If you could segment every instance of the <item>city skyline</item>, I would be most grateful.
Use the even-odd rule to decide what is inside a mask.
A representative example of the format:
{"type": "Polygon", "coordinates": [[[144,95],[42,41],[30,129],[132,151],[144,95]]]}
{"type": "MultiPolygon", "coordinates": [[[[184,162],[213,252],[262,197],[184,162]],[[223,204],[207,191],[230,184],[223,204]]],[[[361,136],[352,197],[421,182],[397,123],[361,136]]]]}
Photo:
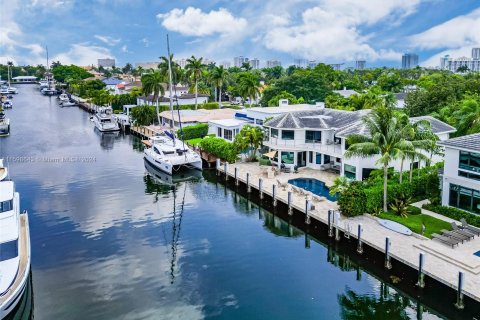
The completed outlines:
{"type": "MultiPolygon", "coordinates": [[[[130,2],[122,0],[103,1],[51,0],[41,1],[13,0],[8,2],[9,11],[3,10],[0,14],[2,25],[0,29],[0,62],[13,61],[17,64],[46,64],[45,45],[49,48],[50,60],[66,64],[91,65],[101,58],[114,58],[119,65],[144,61],[157,61],[159,56],[166,55],[166,33],[170,34],[172,51],[178,59],[187,58],[192,55],[205,57],[221,64],[225,62],[232,64],[234,56],[243,56],[257,59],[264,64],[269,60],[279,60],[283,66],[295,64],[295,60],[314,61],[335,65],[343,63],[347,66],[355,66],[355,61],[366,61],[369,67],[385,66],[400,67],[403,53],[411,52],[418,54],[420,66],[434,67],[439,66],[440,58],[448,54],[452,57],[470,56],[471,47],[480,47],[480,35],[476,32],[480,27],[480,7],[475,1],[465,0],[456,2],[437,0],[380,1],[376,0],[360,3],[350,0],[323,0],[304,2],[289,0],[279,4],[275,1],[253,2],[237,4],[224,1],[206,2],[180,1],[175,3],[140,1],[130,2]],[[119,18],[129,15],[128,21],[119,18]]],[[[0,0],[1,7],[7,7],[7,1],[0,0]]]]}

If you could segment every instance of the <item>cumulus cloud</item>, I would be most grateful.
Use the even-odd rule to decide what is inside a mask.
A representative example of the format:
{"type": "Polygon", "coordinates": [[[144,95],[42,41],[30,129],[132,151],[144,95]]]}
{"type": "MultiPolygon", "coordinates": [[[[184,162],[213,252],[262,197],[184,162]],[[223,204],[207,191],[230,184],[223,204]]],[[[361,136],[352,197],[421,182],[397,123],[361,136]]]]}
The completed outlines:
{"type": "Polygon", "coordinates": [[[91,65],[97,63],[97,59],[102,58],[114,58],[109,49],[102,47],[98,46],[94,46],[86,44],[72,44],[67,52],[62,53],[55,55],[52,59],[52,61],[59,61],[63,64],[73,64],[83,66],[91,65]]]}
{"type": "Polygon", "coordinates": [[[131,51],[128,50],[128,46],[127,45],[123,45],[121,48],[121,51],[124,53],[128,53],[131,51]]]}
{"type": "Polygon", "coordinates": [[[359,59],[376,60],[380,59],[389,60],[396,60],[402,55],[392,50],[375,50],[369,43],[369,35],[363,35],[358,28],[364,25],[373,25],[385,20],[396,23],[415,11],[420,0],[389,1],[375,0],[369,1],[339,0],[324,0],[317,6],[303,11],[301,22],[280,25],[267,30],[264,37],[264,44],[267,48],[307,58],[311,58],[331,60],[350,60],[359,59]]]}
{"type": "Polygon", "coordinates": [[[106,44],[110,46],[114,46],[120,43],[121,41],[121,39],[120,38],[116,39],[112,37],[108,36],[100,35],[94,35],[95,38],[106,44]]]}
{"type": "Polygon", "coordinates": [[[188,36],[206,36],[214,34],[221,34],[223,35],[232,34],[243,31],[247,26],[247,21],[243,18],[235,18],[227,9],[221,8],[217,11],[213,10],[207,13],[197,8],[189,7],[185,10],[176,8],[167,13],[157,15],[157,18],[166,29],[188,36]]]}

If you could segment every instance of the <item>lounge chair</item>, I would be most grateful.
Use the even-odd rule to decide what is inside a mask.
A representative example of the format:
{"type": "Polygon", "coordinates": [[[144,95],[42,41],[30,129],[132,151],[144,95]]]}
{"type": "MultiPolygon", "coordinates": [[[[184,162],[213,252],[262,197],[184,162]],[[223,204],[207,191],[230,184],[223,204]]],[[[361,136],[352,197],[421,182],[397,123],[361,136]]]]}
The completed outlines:
{"type": "Polygon", "coordinates": [[[469,240],[471,238],[468,236],[462,235],[453,231],[448,231],[450,230],[441,229],[442,235],[459,240],[463,243],[465,240],[469,240]]]}
{"type": "Polygon", "coordinates": [[[462,228],[474,233],[480,236],[480,228],[475,227],[468,224],[464,218],[461,218],[462,228]]]}
{"type": "Polygon", "coordinates": [[[321,196],[316,195],[312,195],[312,199],[315,201],[320,202],[325,201],[325,198],[321,196]]]}
{"type": "Polygon", "coordinates": [[[454,246],[459,244],[460,241],[452,239],[452,238],[447,237],[434,233],[433,232],[432,237],[433,239],[449,245],[453,248],[454,248],[454,246]]]}
{"type": "Polygon", "coordinates": [[[452,229],[456,232],[464,235],[469,236],[474,239],[475,233],[472,232],[467,230],[461,229],[455,222],[451,222],[452,229]]]}

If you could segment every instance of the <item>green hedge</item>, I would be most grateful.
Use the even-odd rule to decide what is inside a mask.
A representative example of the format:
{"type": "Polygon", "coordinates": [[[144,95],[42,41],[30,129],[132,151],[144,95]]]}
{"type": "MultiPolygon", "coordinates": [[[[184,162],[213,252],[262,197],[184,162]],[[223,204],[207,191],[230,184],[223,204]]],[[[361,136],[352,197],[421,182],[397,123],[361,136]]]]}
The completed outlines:
{"type": "Polygon", "coordinates": [[[207,124],[199,123],[201,124],[192,125],[183,127],[181,131],[177,129],[177,134],[180,138],[182,135],[184,140],[188,140],[192,139],[201,138],[205,137],[208,133],[208,124],[207,124]]]}
{"type": "Polygon", "coordinates": [[[338,200],[338,205],[340,206],[342,214],[348,217],[363,215],[366,211],[366,202],[367,200],[366,195],[363,189],[363,183],[359,181],[354,181],[350,183],[349,188],[345,188],[338,200]]]}
{"type": "MultiPolygon", "coordinates": [[[[215,109],[219,109],[219,106],[217,102],[210,102],[212,103],[208,103],[198,104],[198,109],[205,109],[210,110],[215,109]]],[[[177,108],[181,109],[179,110],[194,110],[195,108],[195,104],[181,105],[178,106],[174,103],[173,107],[176,112],[177,108]]],[[[159,112],[170,110],[170,109],[169,105],[160,105],[158,106],[159,112]]]]}
{"type": "Polygon", "coordinates": [[[427,210],[429,210],[445,216],[455,220],[459,221],[463,218],[470,224],[477,227],[480,227],[480,216],[474,215],[476,214],[471,214],[465,211],[452,207],[443,206],[439,205],[425,204],[422,207],[427,210]]]}
{"type": "Polygon", "coordinates": [[[207,152],[215,156],[232,163],[236,161],[238,154],[237,150],[233,144],[221,138],[213,137],[209,137],[201,140],[199,144],[202,149],[207,152]]]}

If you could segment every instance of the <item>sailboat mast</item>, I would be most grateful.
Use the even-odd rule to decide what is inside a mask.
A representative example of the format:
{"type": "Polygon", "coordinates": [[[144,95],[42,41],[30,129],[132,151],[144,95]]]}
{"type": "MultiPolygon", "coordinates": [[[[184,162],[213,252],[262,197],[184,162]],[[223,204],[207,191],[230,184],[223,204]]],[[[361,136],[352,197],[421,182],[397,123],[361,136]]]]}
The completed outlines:
{"type": "Polygon", "coordinates": [[[170,129],[173,129],[174,118],[173,103],[172,84],[172,74],[171,59],[169,43],[169,37],[167,33],[167,55],[168,59],[169,79],[169,103],[172,116],[172,120],[170,123],[170,129]]]}

